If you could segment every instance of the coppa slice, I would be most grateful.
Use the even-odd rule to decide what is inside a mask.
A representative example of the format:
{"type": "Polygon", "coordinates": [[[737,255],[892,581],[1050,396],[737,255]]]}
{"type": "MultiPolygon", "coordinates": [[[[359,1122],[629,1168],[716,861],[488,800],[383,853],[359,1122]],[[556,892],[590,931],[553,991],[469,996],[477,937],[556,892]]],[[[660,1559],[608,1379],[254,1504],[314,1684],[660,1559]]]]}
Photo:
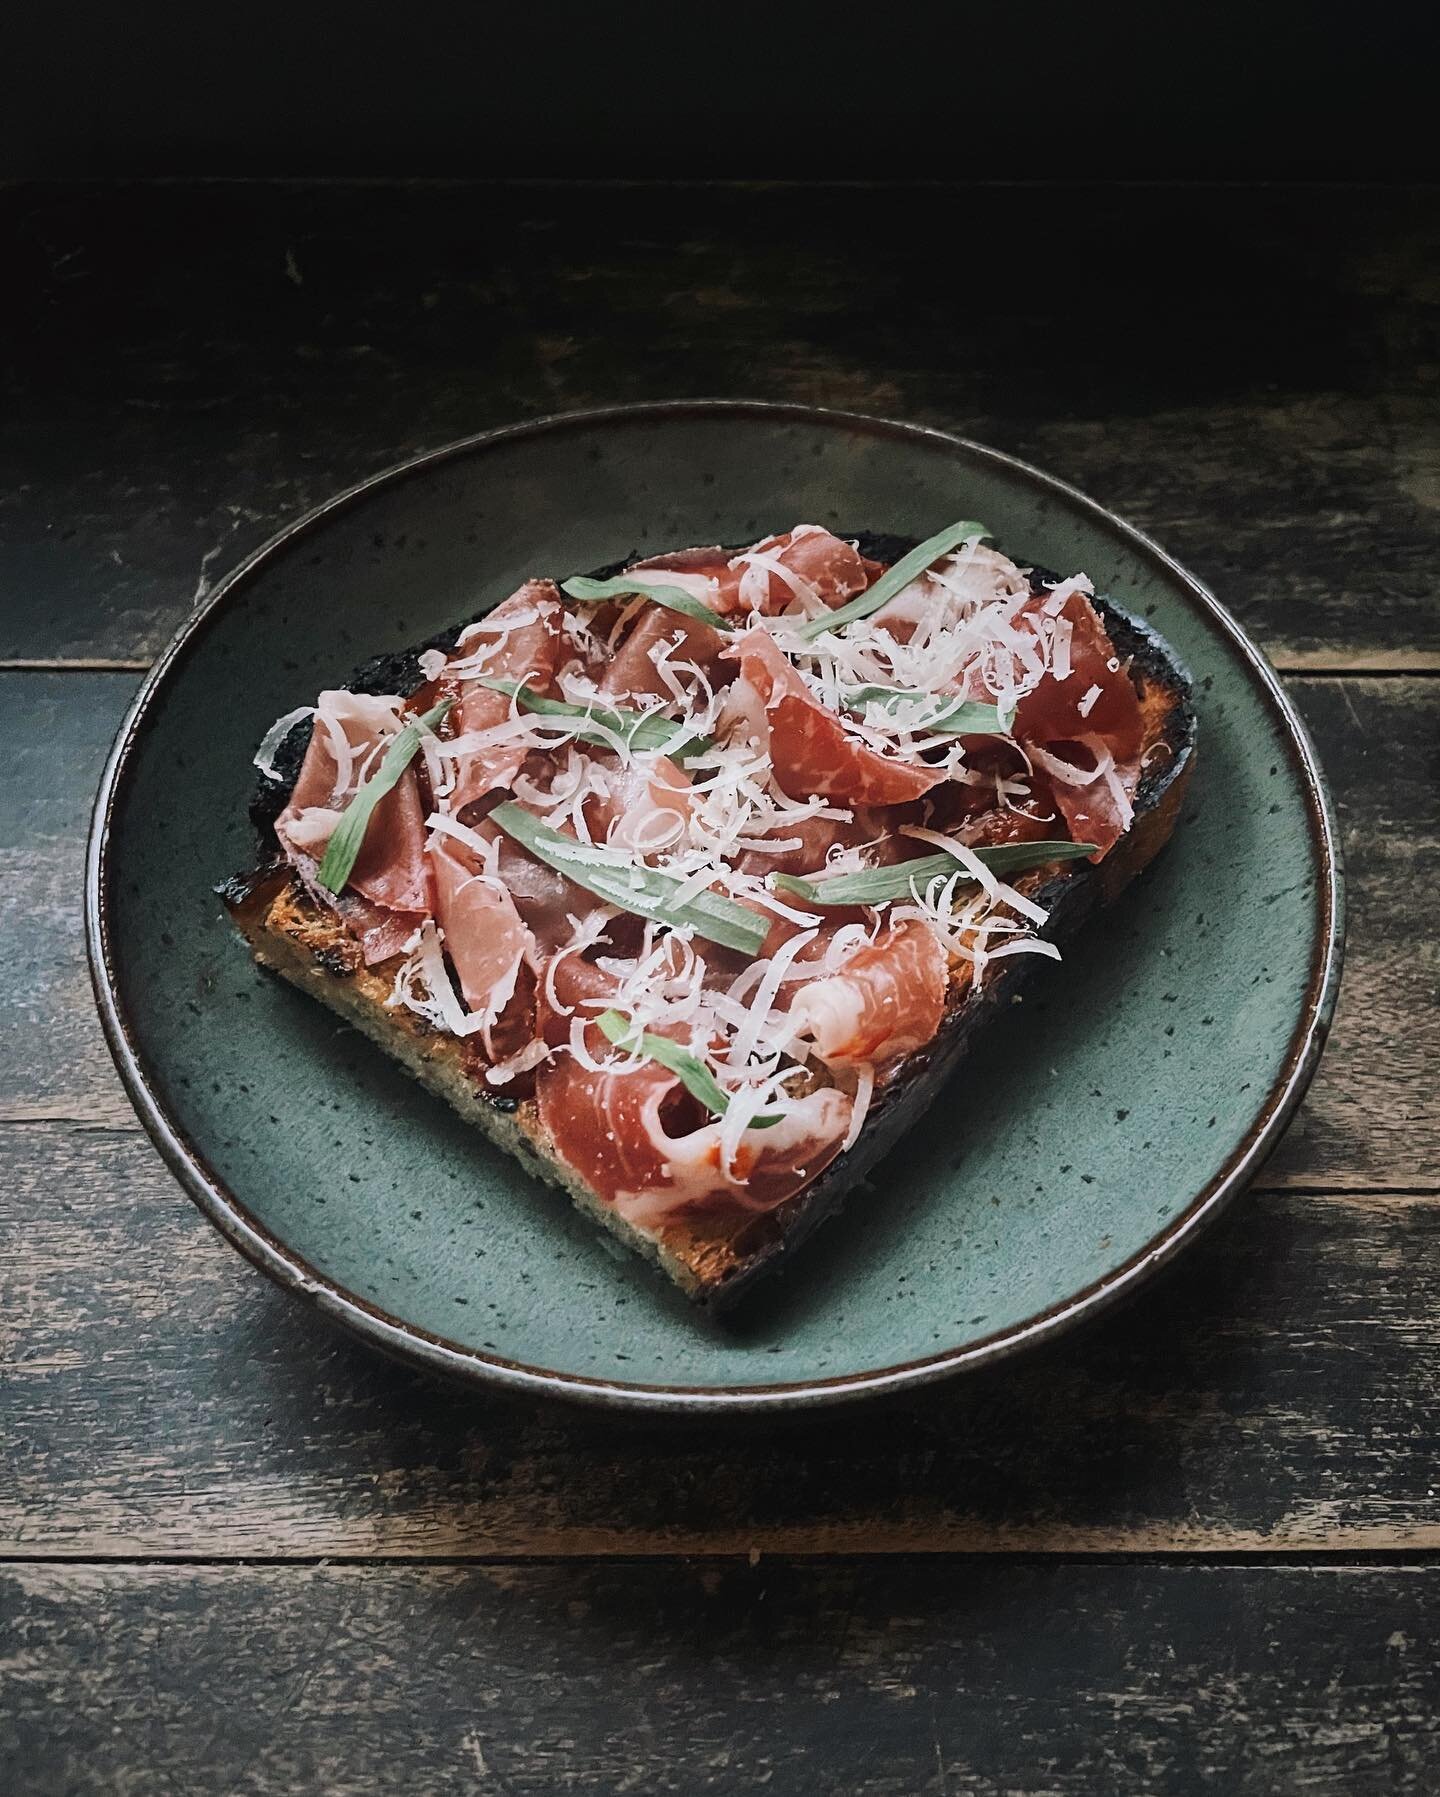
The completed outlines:
{"type": "Polygon", "coordinates": [[[1194,755],[1187,682],[1160,640],[1076,578],[1061,582],[1019,569],[972,525],[952,526],[898,571],[907,550],[799,524],[741,550],[685,549],[584,581],[531,581],[477,626],[385,670],[383,691],[330,694],[317,713],[299,787],[305,721],[273,731],[262,751],[261,864],[224,890],[258,958],[348,1018],[497,1141],[711,1307],[727,1304],[792,1250],[926,1105],[996,1003],[1146,864],[1169,834],[1194,755]],[[353,805],[406,728],[410,762],[377,804],[353,862],[357,883],[333,892],[313,876],[321,837],[353,805]],[[377,935],[376,893],[403,904],[377,935]],[[685,594],[682,610],[646,592],[653,581],[685,594]]]}

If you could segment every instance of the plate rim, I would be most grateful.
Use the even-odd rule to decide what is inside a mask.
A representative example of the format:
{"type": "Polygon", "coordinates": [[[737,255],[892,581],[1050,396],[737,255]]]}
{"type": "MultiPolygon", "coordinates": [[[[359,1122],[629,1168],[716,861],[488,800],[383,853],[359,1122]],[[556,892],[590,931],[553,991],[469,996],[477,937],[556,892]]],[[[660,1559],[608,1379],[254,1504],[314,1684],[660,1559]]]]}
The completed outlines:
{"type": "Polygon", "coordinates": [[[914,1388],[1002,1361],[1104,1312],[1166,1265],[1243,1191],[1276,1142],[1311,1082],[1330,1028],[1344,959],[1344,875],[1335,812],[1308,729],[1258,645],[1210,590],[1153,539],[1073,485],[1004,451],[939,428],[799,402],[698,398],[622,404],[549,414],[469,435],[408,457],[353,484],[283,526],[226,574],[177,628],[144,678],[117,731],[98,786],[87,843],[84,900],[87,959],[105,1037],[130,1101],[159,1152],[208,1221],[262,1273],[389,1355],[485,1388],[562,1397],[605,1408],[680,1416],[807,1409],[914,1388]],[[110,844],[115,811],[145,724],[186,650],[252,575],[329,520],[374,492],[508,440],[615,423],[664,422],[698,415],[837,426],[956,449],[1028,480],[1120,535],[1132,550],[1177,582],[1230,643],[1284,726],[1286,753],[1301,780],[1311,843],[1320,866],[1315,895],[1320,924],[1302,1006],[1280,1072],[1242,1139],[1213,1178],[1149,1241],[1119,1267],[1031,1317],[967,1344],[892,1365],[780,1384],[676,1386],[563,1372],[465,1346],[393,1315],[313,1267],[262,1224],[218,1176],[152,1087],[118,987],[112,952],[110,844]]]}

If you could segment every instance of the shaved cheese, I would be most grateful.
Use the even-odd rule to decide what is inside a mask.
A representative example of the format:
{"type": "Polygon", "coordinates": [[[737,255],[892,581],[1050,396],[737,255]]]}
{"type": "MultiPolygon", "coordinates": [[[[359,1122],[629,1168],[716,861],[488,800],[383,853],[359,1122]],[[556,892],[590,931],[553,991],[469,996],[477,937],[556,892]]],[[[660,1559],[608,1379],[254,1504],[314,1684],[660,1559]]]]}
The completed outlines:
{"type": "Polygon", "coordinates": [[[281,745],[288,737],[295,725],[316,715],[316,708],[311,706],[301,706],[283,715],[274,722],[266,733],[253,759],[253,765],[268,779],[275,779],[279,777],[274,761],[274,756],[281,745]]]}
{"type": "Polygon", "coordinates": [[[744,851],[765,854],[780,854],[803,848],[805,839],[798,837],[784,838],[777,841],[762,837],[751,838],[737,837],[735,844],[736,848],[744,851]]]}
{"type": "Polygon", "coordinates": [[[912,826],[903,828],[902,834],[930,844],[952,855],[994,903],[1003,903],[1041,925],[1048,920],[1048,912],[999,879],[969,847],[952,837],[930,830],[912,826]]]}
{"type": "Polygon", "coordinates": [[[558,949],[547,965],[542,981],[542,989],[546,1002],[556,1013],[566,1016],[573,1016],[574,1007],[561,1004],[555,985],[555,976],[561,962],[566,956],[577,953],[606,940],[605,928],[619,913],[615,907],[605,906],[581,920],[566,914],[572,929],[571,939],[558,949]]]}
{"type": "Polygon", "coordinates": [[[721,1169],[728,1178],[745,1178],[744,1169],[737,1169],[736,1161],[747,1130],[761,1111],[764,1100],[763,1092],[753,1087],[743,1087],[727,1093],[728,1104],[719,1126],[720,1160],[721,1169]]]}
{"type": "Polygon", "coordinates": [[[1054,584],[1040,609],[1043,615],[1055,617],[1062,611],[1070,598],[1077,594],[1092,598],[1094,591],[1093,585],[1087,576],[1080,574],[1054,584]]]}
{"type": "Polygon", "coordinates": [[[869,1111],[875,1085],[875,1068],[869,1063],[861,1063],[857,1073],[857,1084],[849,1127],[842,1144],[842,1152],[848,1151],[858,1139],[869,1111]]]}
{"type": "Polygon", "coordinates": [[[542,1038],[536,1038],[506,1059],[497,1063],[486,1070],[485,1075],[487,1083],[498,1086],[508,1083],[519,1075],[537,1068],[551,1058],[552,1052],[542,1038]]]}
{"type": "Polygon", "coordinates": [[[633,1075],[652,1065],[645,1057],[620,1052],[599,1061],[590,1052],[585,1040],[588,1023],[580,1017],[573,1017],[571,1023],[568,1047],[571,1054],[588,1071],[615,1076],[633,1075]]]}
{"type": "Polygon", "coordinates": [[[1028,936],[1005,943],[998,947],[987,951],[986,959],[991,961],[1023,953],[1032,953],[1058,961],[1062,958],[1059,948],[1052,942],[1028,936]]]}
{"type": "Polygon", "coordinates": [[[1077,704],[1078,714],[1083,718],[1087,718],[1094,705],[1102,695],[1102,688],[1098,685],[1091,685],[1077,704]]]}
{"type": "Polygon", "coordinates": [[[1068,618],[1060,617],[1055,620],[1052,640],[1051,669],[1055,679],[1063,681],[1069,678],[1071,671],[1071,648],[1073,633],[1073,624],[1068,618]]]}
{"type": "Polygon", "coordinates": [[[1035,745],[1031,745],[1029,753],[1035,764],[1066,787],[1077,788],[1091,785],[1101,777],[1101,769],[1098,765],[1089,769],[1080,768],[1035,745]]]}
{"type": "Polygon", "coordinates": [[[313,806],[303,808],[292,815],[286,827],[287,838],[294,847],[313,856],[318,860],[343,815],[342,810],[326,807],[313,806]]]}
{"type": "Polygon", "coordinates": [[[744,876],[731,874],[729,882],[732,893],[764,908],[787,920],[805,927],[818,925],[823,919],[814,913],[801,910],[783,902],[757,880],[746,880],[744,876]]]}
{"type": "Polygon", "coordinates": [[[494,1016],[487,1013],[471,1013],[466,1010],[452,986],[444,961],[441,932],[436,924],[429,920],[422,925],[417,946],[397,972],[390,997],[385,1001],[389,1008],[401,1006],[414,1011],[436,1026],[458,1037],[465,1038],[493,1025],[494,1016]]]}
{"type": "Polygon", "coordinates": [[[1123,830],[1128,830],[1133,822],[1133,805],[1115,766],[1113,757],[1107,749],[1101,769],[1102,776],[1113,800],[1123,830]]]}
{"type": "Polygon", "coordinates": [[[785,975],[791,964],[816,938],[817,932],[813,929],[793,937],[781,946],[769,961],[750,1006],[748,1018],[737,1033],[727,1058],[731,1067],[743,1067],[757,1048],[771,1009],[785,975]]]}
{"type": "Polygon", "coordinates": [[[460,824],[453,818],[443,813],[434,812],[426,820],[426,827],[433,832],[453,839],[470,849],[480,858],[484,871],[488,874],[493,873],[500,846],[498,839],[487,840],[476,831],[460,824]]]}
{"type": "Polygon", "coordinates": [[[337,768],[331,794],[331,804],[337,806],[349,795],[355,784],[354,777],[355,755],[346,732],[337,718],[323,709],[323,694],[322,708],[317,714],[317,722],[324,730],[337,768]]]}

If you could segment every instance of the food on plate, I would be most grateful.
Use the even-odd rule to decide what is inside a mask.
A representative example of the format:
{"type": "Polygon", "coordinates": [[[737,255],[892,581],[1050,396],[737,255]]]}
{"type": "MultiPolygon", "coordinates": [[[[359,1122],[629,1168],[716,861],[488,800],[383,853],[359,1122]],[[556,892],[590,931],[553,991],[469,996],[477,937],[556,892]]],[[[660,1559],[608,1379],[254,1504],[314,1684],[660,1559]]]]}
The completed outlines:
{"type": "Polygon", "coordinates": [[[255,956],[358,1026],[499,1143],[711,1307],[729,1303],[831,1212],[933,1097],[996,1003],[1152,858],[1170,834],[1193,761],[1195,728],[1187,680],[1162,640],[1075,575],[1063,578],[1013,562],[970,520],[920,542],[798,525],[743,548],[691,547],[560,581],[533,579],[474,621],[400,656],[382,657],[274,725],[257,752],[260,865],[221,889],[255,956]]]}

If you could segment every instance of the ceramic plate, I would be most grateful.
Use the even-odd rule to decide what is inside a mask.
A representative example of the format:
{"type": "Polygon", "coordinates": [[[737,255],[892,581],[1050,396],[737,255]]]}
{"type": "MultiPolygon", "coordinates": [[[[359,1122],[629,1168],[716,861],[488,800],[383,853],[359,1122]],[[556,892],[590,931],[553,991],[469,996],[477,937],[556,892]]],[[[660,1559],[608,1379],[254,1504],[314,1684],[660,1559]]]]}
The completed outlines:
{"type": "Polygon", "coordinates": [[[224,581],[179,632],[145,683],[115,745],[98,800],[88,876],[88,928],[94,976],[109,1040],[138,1112],[191,1195],[222,1232],[261,1268],[379,1346],[479,1382],[659,1409],[783,1408],[922,1383],[1008,1354],[1093,1314],[1170,1258],[1251,1178],[1311,1078],[1336,993],[1342,932],[1334,825],[1311,743],[1262,655],[1203,587],[1146,538],[1065,484],[990,449],[920,428],[792,406],[685,401],[545,419],[452,445],[378,476],[289,527],[224,581]],[[1098,587],[1153,623],[1194,673],[1200,734],[1197,772],[1174,840],[1151,869],[992,1030],[987,1050],[782,1276],[724,1323],[705,1322],[638,1260],[609,1252],[599,1233],[329,1014],[254,968],[210,888],[250,862],[250,756],[268,724],[374,653],[418,641],[538,572],[559,575],[679,543],[750,540],[797,519],[922,536],[958,515],[983,517],[1017,558],[1090,574],[1098,587]]]}

